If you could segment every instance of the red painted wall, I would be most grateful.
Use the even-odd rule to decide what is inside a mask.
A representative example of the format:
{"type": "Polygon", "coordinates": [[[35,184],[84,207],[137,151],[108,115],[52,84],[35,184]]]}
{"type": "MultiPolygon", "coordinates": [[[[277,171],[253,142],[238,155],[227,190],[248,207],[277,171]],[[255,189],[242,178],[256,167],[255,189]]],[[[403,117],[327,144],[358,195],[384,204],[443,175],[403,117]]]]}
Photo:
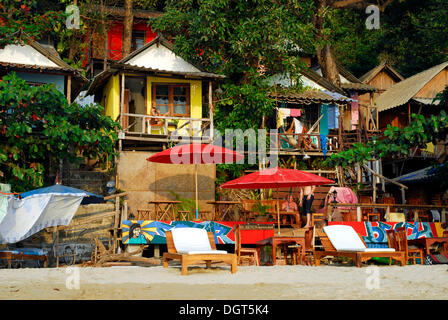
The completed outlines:
{"type": "MultiPolygon", "coordinates": [[[[109,58],[113,60],[122,60],[123,31],[124,27],[122,22],[117,21],[109,30],[108,34],[109,44],[108,43],[109,49],[109,58]]],[[[145,44],[151,41],[158,35],[145,23],[138,23],[133,25],[133,30],[146,31],[145,44]]]]}

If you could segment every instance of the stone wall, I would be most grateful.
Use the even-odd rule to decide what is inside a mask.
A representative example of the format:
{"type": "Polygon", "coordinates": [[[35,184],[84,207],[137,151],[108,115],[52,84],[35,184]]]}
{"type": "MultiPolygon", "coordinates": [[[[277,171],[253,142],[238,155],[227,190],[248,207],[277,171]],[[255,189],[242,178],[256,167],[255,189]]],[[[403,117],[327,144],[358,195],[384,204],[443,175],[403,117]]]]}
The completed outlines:
{"type": "MultiPolygon", "coordinates": [[[[120,153],[118,168],[118,188],[129,193],[127,197],[128,203],[128,214],[136,214],[136,209],[148,209],[154,212],[154,205],[149,204],[149,201],[156,200],[175,200],[175,197],[169,192],[172,191],[182,197],[186,198],[195,199],[194,165],[178,165],[162,164],[149,162],[145,160],[156,152],[130,151],[124,151],[120,153]]],[[[208,165],[198,165],[198,190],[199,210],[211,211],[213,207],[205,202],[215,200],[215,190],[216,166],[212,164],[208,165]]]]}

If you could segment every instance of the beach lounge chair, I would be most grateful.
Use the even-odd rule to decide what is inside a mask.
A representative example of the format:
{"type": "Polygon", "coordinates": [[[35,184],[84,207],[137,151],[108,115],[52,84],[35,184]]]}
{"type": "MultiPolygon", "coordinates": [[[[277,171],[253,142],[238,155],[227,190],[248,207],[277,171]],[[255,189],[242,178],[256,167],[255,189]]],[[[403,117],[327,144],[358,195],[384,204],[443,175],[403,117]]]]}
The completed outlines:
{"type": "Polygon", "coordinates": [[[8,263],[8,268],[12,268],[12,260],[35,260],[43,262],[43,267],[47,268],[48,259],[48,255],[45,251],[41,249],[31,248],[23,248],[25,249],[20,249],[8,250],[0,251],[0,259],[6,259],[8,263]]]}
{"type": "Polygon", "coordinates": [[[188,266],[196,263],[205,261],[207,269],[210,267],[212,262],[222,262],[230,264],[232,274],[237,272],[237,254],[230,254],[225,251],[216,249],[213,233],[208,232],[204,229],[194,228],[173,228],[172,230],[165,232],[168,251],[163,254],[163,267],[167,269],[169,260],[180,260],[181,264],[181,275],[188,275],[188,266]]]}
{"type": "Polygon", "coordinates": [[[318,233],[319,237],[324,248],[324,251],[315,251],[314,253],[316,266],[320,266],[320,258],[327,256],[339,256],[351,258],[353,260],[357,267],[361,267],[362,262],[364,262],[374,257],[388,257],[400,262],[401,267],[405,265],[405,253],[401,251],[397,251],[392,248],[368,248],[363,240],[351,226],[343,225],[331,225],[323,228],[323,232],[318,233]]]}

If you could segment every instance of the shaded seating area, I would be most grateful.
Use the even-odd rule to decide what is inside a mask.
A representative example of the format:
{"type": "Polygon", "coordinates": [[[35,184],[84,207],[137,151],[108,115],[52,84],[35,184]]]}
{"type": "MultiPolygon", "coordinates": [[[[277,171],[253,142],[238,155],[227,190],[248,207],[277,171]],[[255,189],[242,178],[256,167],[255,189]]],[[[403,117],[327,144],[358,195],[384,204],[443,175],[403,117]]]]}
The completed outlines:
{"type": "Polygon", "coordinates": [[[400,262],[401,267],[405,265],[405,252],[397,251],[393,248],[368,248],[363,240],[351,226],[341,225],[331,225],[323,228],[323,233],[322,231],[318,234],[324,249],[323,251],[315,251],[314,255],[316,267],[320,265],[320,261],[324,256],[346,257],[351,259],[357,267],[361,267],[362,263],[376,257],[386,257],[400,262]]]}
{"type": "Polygon", "coordinates": [[[163,267],[168,268],[168,262],[172,260],[178,260],[181,264],[181,275],[188,275],[188,267],[191,265],[205,262],[206,268],[210,268],[212,263],[220,262],[228,264],[231,266],[231,273],[237,273],[237,254],[230,254],[223,250],[216,250],[216,246],[213,233],[207,231],[203,229],[193,228],[175,228],[166,232],[166,239],[168,251],[163,254],[163,267]]]}

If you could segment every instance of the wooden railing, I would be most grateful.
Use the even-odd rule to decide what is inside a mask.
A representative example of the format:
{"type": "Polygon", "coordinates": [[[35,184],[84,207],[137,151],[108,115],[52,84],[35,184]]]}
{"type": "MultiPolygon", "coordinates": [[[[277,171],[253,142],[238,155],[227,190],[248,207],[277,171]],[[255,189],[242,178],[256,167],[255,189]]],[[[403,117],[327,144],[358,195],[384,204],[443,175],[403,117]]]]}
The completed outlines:
{"type": "Polygon", "coordinates": [[[162,116],[156,116],[137,114],[123,113],[123,118],[127,120],[123,122],[128,124],[122,129],[126,133],[157,134],[169,136],[202,136],[206,129],[210,127],[210,118],[194,118],[184,117],[162,116]]]}
{"type": "Polygon", "coordinates": [[[327,152],[331,153],[340,151],[341,149],[340,137],[337,135],[326,135],[325,147],[322,145],[321,134],[310,134],[282,133],[278,133],[274,133],[277,144],[277,149],[280,151],[311,151],[322,152],[326,149],[327,152]]]}
{"type": "MultiPolygon", "coordinates": [[[[351,207],[356,208],[357,212],[357,221],[361,221],[361,208],[377,208],[386,209],[386,218],[390,213],[390,208],[412,209],[421,210],[439,209],[443,212],[440,213],[441,217],[441,222],[446,224],[446,213],[448,209],[448,206],[438,205],[417,205],[403,204],[399,204],[367,203],[333,203],[329,202],[331,203],[327,203],[327,208],[334,207],[351,207]]],[[[327,215],[330,217],[332,215],[327,215]]]]}

